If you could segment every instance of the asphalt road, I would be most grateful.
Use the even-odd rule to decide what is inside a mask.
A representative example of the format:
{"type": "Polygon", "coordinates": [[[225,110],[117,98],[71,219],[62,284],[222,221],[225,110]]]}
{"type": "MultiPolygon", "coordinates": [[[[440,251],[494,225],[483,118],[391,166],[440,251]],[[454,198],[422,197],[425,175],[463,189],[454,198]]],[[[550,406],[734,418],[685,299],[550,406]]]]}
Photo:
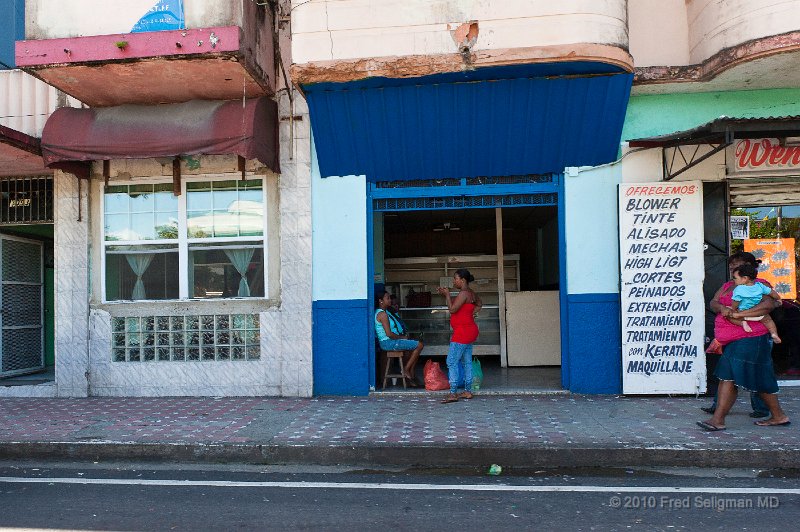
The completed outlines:
{"type": "Polygon", "coordinates": [[[46,464],[0,462],[0,528],[110,530],[380,530],[522,530],[790,530],[800,518],[800,486],[795,472],[684,469],[579,471],[506,471],[495,477],[480,471],[357,471],[333,468],[190,466],[175,465],[50,463],[46,464]]]}

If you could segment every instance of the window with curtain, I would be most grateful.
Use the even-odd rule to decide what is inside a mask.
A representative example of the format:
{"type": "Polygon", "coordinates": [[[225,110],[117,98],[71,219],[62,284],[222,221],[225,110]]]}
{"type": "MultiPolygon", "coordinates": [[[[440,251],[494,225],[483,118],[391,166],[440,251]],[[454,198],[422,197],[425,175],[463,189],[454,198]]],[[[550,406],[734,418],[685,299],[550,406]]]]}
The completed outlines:
{"type": "Polygon", "coordinates": [[[210,298],[265,297],[264,238],[264,193],[262,180],[186,182],[185,193],[178,197],[172,194],[172,184],[124,185],[107,187],[104,200],[105,301],[210,298]]]}

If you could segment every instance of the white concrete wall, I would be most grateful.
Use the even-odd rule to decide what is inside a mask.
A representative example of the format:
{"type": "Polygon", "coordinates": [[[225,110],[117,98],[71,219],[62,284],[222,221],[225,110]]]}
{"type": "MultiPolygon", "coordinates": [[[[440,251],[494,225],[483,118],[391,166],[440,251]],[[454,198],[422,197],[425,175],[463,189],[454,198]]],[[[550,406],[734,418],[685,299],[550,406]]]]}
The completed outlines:
{"type": "Polygon", "coordinates": [[[800,30],[800,3],[796,0],[687,0],[689,32],[690,58],[691,63],[702,62],[721,50],[750,40],[783,33],[800,30]]]}
{"type": "Polygon", "coordinates": [[[594,168],[568,169],[565,175],[565,216],[567,275],[567,289],[569,294],[613,293],[619,292],[619,263],[617,198],[622,169],[619,163],[594,168]]]}
{"type": "MultiPolygon", "coordinates": [[[[619,183],[646,183],[662,181],[662,158],[660,149],[629,150],[625,144],[622,159],[612,164],[591,168],[567,169],[565,176],[565,196],[568,294],[599,293],[614,293],[619,291],[618,187],[619,183]]],[[[725,153],[721,152],[676,177],[674,181],[717,181],[725,179],[725,153]]]]}
{"type": "Polygon", "coordinates": [[[628,4],[630,52],[634,59],[636,67],[682,65],[701,63],[720,51],[754,39],[800,30],[800,1],[796,0],[630,0],[628,4]]]}
{"type": "Polygon", "coordinates": [[[89,192],[85,182],[80,182],[73,175],[55,171],[54,206],[55,335],[55,378],[58,397],[81,397],[87,395],[91,373],[89,359],[89,279],[90,275],[89,254],[90,244],[88,200],[89,192]]]}
{"type": "Polygon", "coordinates": [[[690,64],[689,41],[689,31],[686,4],[685,0],[632,0],[628,2],[629,50],[634,59],[634,63],[636,67],[690,64]]]}
{"type": "Polygon", "coordinates": [[[312,204],[313,216],[312,243],[315,259],[313,263],[313,301],[336,300],[362,300],[368,297],[366,199],[366,176],[321,177],[314,150],[312,154],[312,204]]]}
{"type": "MultiPolygon", "coordinates": [[[[26,39],[47,39],[123,33],[128,33],[143,15],[156,4],[158,0],[26,0],[26,39]]],[[[188,29],[233,25],[241,26],[242,20],[243,1],[253,1],[247,0],[216,1],[212,0],[184,0],[184,9],[186,24],[188,29]]]]}
{"type": "Polygon", "coordinates": [[[626,2],[622,0],[564,0],[557,2],[517,0],[292,0],[292,48],[293,62],[299,64],[320,61],[380,57],[457,53],[459,49],[452,33],[462,24],[477,20],[479,32],[472,51],[530,47],[577,43],[608,44],[627,48],[626,2]]]}
{"type": "MultiPolygon", "coordinates": [[[[661,149],[629,150],[626,144],[622,152],[627,152],[623,158],[621,165],[623,183],[642,183],[657,182],[662,180],[662,156],[661,149]]],[[[685,171],[674,178],[675,181],[717,181],[724,180],[726,175],[725,152],[723,151],[714,155],[685,171]]],[[[673,171],[677,171],[685,166],[680,154],[677,154],[673,171]]],[[[688,160],[694,151],[694,146],[687,146],[683,151],[688,160]]],[[[711,149],[701,145],[697,158],[711,149]]],[[[669,150],[666,155],[671,159],[673,151],[669,150]]]]}
{"type": "Polygon", "coordinates": [[[266,338],[270,345],[267,351],[280,358],[281,395],[310,397],[313,390],[312,345],[312,258],[311,137],[309,114],[305,101],[298,91],[294,91],[294,109],[290,109],[287,92],[282,92],[279,100],[281,121],[280,125],[281,146],[280,210],[281,296],[280,317],[274,313],[262,318],[262,345],[266,338]],[[280,330],[280,342],[263,331],[268,318],[281,325],[279,330],[273,324],[269,330],[274,331],[280,330]],[[283,118],[291,115],[302,118],[294,121],[293,146],[290,136],[290,122],[283,118]]]}
{"type": "Polygon", "coordinates": [[[53,87],[20,70],[0,70],[0,125],[13,129],[34,137],[41,137],[41,133],[48,118],[56,108],[63,106],[79,106],[80,102],[59,92],[53,87]]]}

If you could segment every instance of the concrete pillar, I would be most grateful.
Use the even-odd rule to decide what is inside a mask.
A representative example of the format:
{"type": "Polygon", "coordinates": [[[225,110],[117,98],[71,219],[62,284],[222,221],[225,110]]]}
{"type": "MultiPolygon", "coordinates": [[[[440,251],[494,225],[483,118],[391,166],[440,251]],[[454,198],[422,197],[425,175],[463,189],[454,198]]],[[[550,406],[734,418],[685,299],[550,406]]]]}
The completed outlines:
{"type": "Polygon", "coordinates": [[[88,395],[89,370],[88,357],[89,272],[88,263],[89,240],[88,207],[88,185],[86,181],[79,182],[75,176],[56,170],[54,177],[54,219],[55,293],[55,375],[58,397],[84,397],[88,395]]]}
{"type": "Polygon", "coordinates": [[[279,103],[280,114],[281,170],[279,189],[280,197],[280,218],[281,294],[279,339],[280,343],[280,355],[281,395],[307,397],[313,394],[312,354],[311,271],[311,168],[310,122],[307,105],[301,94],[294,90],[293,95],[294,104],[290,104],[288,94],[283,93],[279,103]]]}

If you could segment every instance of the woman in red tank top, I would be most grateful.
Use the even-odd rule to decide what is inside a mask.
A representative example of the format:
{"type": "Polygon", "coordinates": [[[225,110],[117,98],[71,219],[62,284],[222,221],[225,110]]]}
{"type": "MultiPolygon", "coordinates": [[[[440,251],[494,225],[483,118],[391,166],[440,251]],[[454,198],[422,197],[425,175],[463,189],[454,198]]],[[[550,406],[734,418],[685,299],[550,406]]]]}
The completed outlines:
{"type": "Polygon", "coordinates": [[[471,391],[472,381],[472,345],[477,339],[479,331],[474,319],[482,305],[480,298],[468,285],[475,279],[467,269],[460,269],[455,272],[453,279],[454,288],[459,290],[458,295],[453,299],[448,288],[440,287],[437,292],[444,296],[450,313],[450,323],[453,330],[447,358],[450,388],[450,394],[441,402],[446,403],[456,402],[460,398],[470,400],[473,396],[471,391]],[[464,391],[457,394],[457,389],[459,370],[458,365],[463,363],[465,380],[464,391]]]}

